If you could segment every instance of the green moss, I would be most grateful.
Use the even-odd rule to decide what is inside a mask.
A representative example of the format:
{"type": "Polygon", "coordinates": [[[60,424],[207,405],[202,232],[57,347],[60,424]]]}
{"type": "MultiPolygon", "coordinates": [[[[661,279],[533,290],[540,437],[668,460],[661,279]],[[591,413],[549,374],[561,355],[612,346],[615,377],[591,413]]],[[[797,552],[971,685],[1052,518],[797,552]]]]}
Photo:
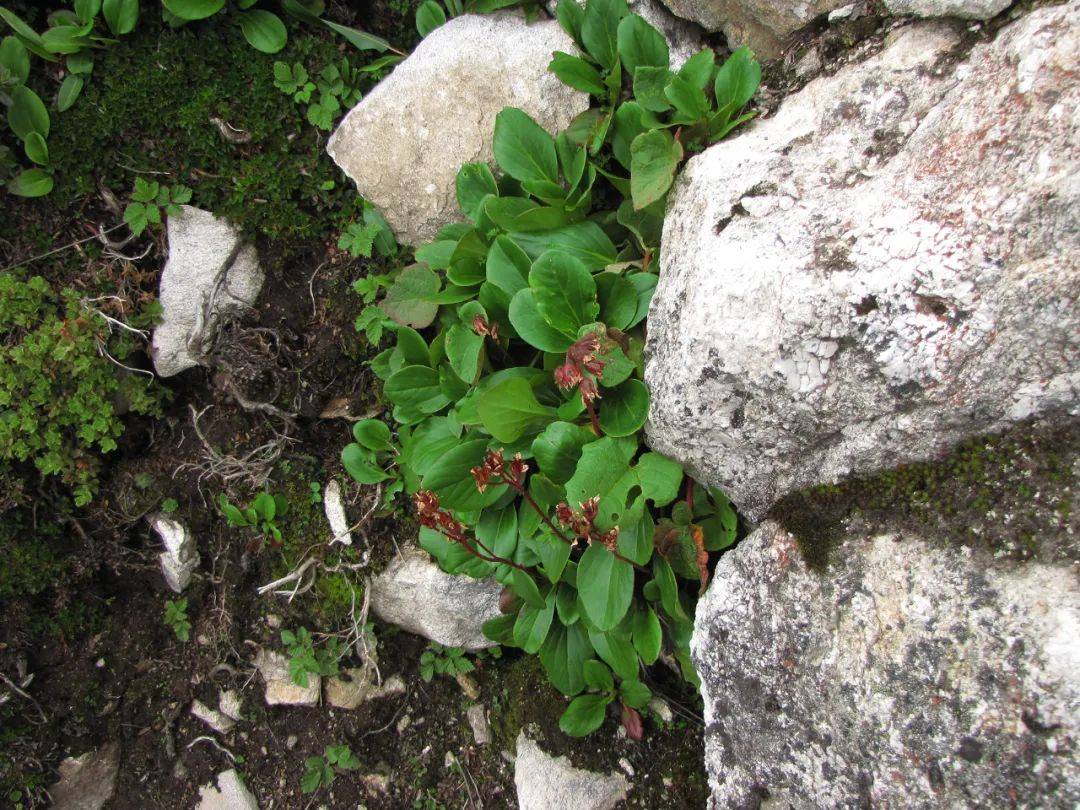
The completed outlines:
{"type": "Polygon", "coordinates": [[[1080,556],[1075,543],[1069,542],[1072,489],[1076,482],[1072,464],[1080,444],[1080,428],[1075,421],[1053,424],[1021,424],[1005,433],[974,438],[935,461],[913,464],[833,485],[823,485],[790,495],[775,506],[770,515],[795,536],[807,561],[814,569],[824,569],[849,523],[860,521],[865,529],[901,532],[906,529],[928,538],[963,543],[1014,559],[1073,560],[1080,556]]]}
{"type": "Polygon", "coordinates": [[[304,63],[312,74],[345,55],[357,66],[372,56],[347,48],[329,32],[289,20],[290,39],[285,51],[271,57],[251,49],[228,14],[173,31],[164,27],[154,15],[144,15],[136,31],[116,46],[102,50],[84,94],[70,111],[54,115],[49,147],[57,179],[56,189],[46,200],[32,204],[63,207],[85,195],[96,197],[103,186],[123,201],[127,198],[137,172],[166,172],[170,182],[183,182],[195,190],[193,203],[227,217],[245,229],[273,236],[320,236],[337,230],[359,210],[355,188],[324,153],[326,135],[305,122],[301,108],[273,85],[272,66],[275,60],[304,63]],[[222,137],[215,118],[250,135],[248,143],[231,144],[222,137]]]}

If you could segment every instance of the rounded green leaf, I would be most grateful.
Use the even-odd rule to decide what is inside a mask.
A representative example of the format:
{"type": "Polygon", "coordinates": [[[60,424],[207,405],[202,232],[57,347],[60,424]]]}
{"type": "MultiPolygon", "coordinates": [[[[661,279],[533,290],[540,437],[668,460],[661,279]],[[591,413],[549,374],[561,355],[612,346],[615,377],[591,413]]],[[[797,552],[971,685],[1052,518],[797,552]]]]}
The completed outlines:
{"type": "MultiPolygon", "coordinates": [[[[491,170],[486,163],[466,163],[461,166],[456,177],[455,184],[456,197],[462,213],[471,220],[475,221],[480,213],[480,206],[488,195],[498,195],[498,187],[491,170]]],[[[427,0],[426,4],[438,5],[432,0],[427,0]]],[[[420,16],[420,9],[416,15],[420,16]]]]}
{"type": "Polygon", "coordinates": [[[557,50],[548,66],[548,70],[555,74],[562,82],[572,88],[597,96],[603,96],[607,92],[601,75],[595,68],[583,59],[557,50]]]}
{"type": "Polygon", "coordinates": [[[619,694],[623,703],[632,708],[639,709],[643,709],[650,701],[652,694],[648,687],[639,681],[635,680],[624,680],[620,685],[619,690],[619,694]]]}
{"type": "Polygon", "coordinates": [[[432,0],[425,0],[418,8],[415,16],[416,28],[421,37],[425,37],[431,32],[446,22],[446,16],[440,4],[432,0]]]}
{"type": "Polygon", "coordinates": [[[104,17],[111,32],[117,36],[124,35],[131,32],[135,27],[139,14],[139,0],[104,0],[102,8],[104,17]]]}
{"type": "Polygon", "coordinates": [[[665,130],[650,130],[635,137],[631,144],[631,191],[634,207],[639,210],[663,198],[672,184],[676,170],[683,156],[683,147],[665,130]]]}
{"type": "Polygon", "coordinates": [[[529,653],[537,653],[547,636],[553,620],[555,608],[555,594],[553,590],[545,601],[543,607],[537,607],[530,604],[523,605],[519,613],[513,629],[514,644],[529,653]]]}
{"type": "Polygon", "coordinates": [[[389,377],[384,387],[384,394],[395,404],[427,414],[436,413],[450,402],[441,390],[437,371],[429,367],[416,365],[404,367],[389,377]]]}
{"type": "Polygon", "coordinates": [[[528,276],[531,266],[531,259],[512,238],[501,234],[493,241],[486,260],[486,280],[510,296],[528,287],[528,276]]]}
{"type": "Polygon", "coordinates": [[[419,264],[404,268],[389,289],[385,298],[380,306],[392,320],[401,325],[417,328],[428,327],[434,320],[438,310],[438,304],[431,302],[429,298],[438,292],[440,285],[439,277],[427,266],[419,264]]]}
{"type": "Polygon", "coordinates": [[[280,18],[272,12],[261,9],[256,9],[240,13],[240,23],[242,32],[251,46],[264,53],[271,54],[279,52],[285,45],[287,41],[287,32],[284,24],[280,18]]]}
{"type": "Polygon", "coordinates": [[[24,85],[20,85],[11,92],[11,105],[8,111],[8,121],[12,130],[18,138],[25,140],[28,135],[33,132],[40,134],[43,138],[47,138],[50,130],[50,119],[44,103],[34,91],[24,85]]]}
{"type": "Polygon", "coordinates": [[[567,626],[555,622],[552,627],[538,655],[553,686],[566,695],[577,695],[584,687],[583,666],[586,661],[593,657],[593,651],[587,635],[580,622],[567,626]]]}
{"type": "Polygon", "coordinates": [[[600,426],[606,435],[614,437],[632,436],[644,425],[648,415],[649,403],[649,391],[644,383],[636,379],[630,379],[609,390],[605,390],[600,402],[599,419],[600,426]]]}
{"type": "Polygon", "coordinates": [[[563,484],[572,477],[584,446],[598,438],[592,431],[585,427],[562,421],[550,423],[534,441],[532,445],[533,454],[541,471],[556,483],[563,484]]]}
{"type": "Polygon", "coordinates": [[[225,4],[225,0],[162,0],[163,7],[182,20],[200,20],[211,16],[221,10],[225,4]]]}
{"type": "Polygon", "coordinates": [[[534,347],[546,352],[555,353],[564,353],[572,343],[573,339],[549,325],[538,309],[533,289],[524,289],[516,293],[511,301],[509,312],[510,321],[515,330],[522,339],[534,347]]]}
{"type": "Polygon", "coordinates": [[[598,299],[600,305],[599,320],[608,326],[623,330],[627,329],[633,321],[638,308],[638,296],[634,285],[624,276],[613,273],[600,273],[595,278],[598,299]]]}
{"type": "Polygon", "coordinates": [[[570,736],[577,737],[583,737],[598,729],[603,723],[606,713],[606,708],[611,700],[609,695],[589,694],[576,697],[560,718],[559,725],[561,730],[570,736]]]}
{"type": "Polygon", "coordinates": [[[8,70],[18,84],[25,82],[29,74],[30,66],[29,54],[23,43],[16,36],[6,36],[0,43],[0,65],[8,70]]]}
{"type": "Polygon", "coordinates": [[[669,54],[667,42],[661,33],[637,14],[628,14],[619,24],[617,33],[618,51],[627,74],[633,77],[638,66],[646,66],[667,69],[669,65],[669,54]]]}
{"type": "Polygon", "coordinates": [[[484,428],[499,441],[509,443],[514,442],[531,429],[538,429],[544,423],[555,419],[555,409],[542,405],[538,402],[530,384],[523,378],[511,378],[492,387],[481,394],[477,406],[479,417],[484,428]]]}
{"type": "Polygon", "coordinates": [[[529,275],[529,284],[534,294],[537,309],[548,325],[558,331],[575,338],[582,326],[595,322],[599,312],[599,304],[596,298],[596,286],[592,275],[579,260],[568,254],[555,251],[547,251],[532,264],[529,275]]]}
{"type": "Polygon", "coordinates": [[[480,370],[481,357],[484,346],[484,337],[478,334],[469,326],[462,324],[455,324],[446,333],[445,349],[452,369],[464,382],[471,384],[475,382],[480,370]]]}
{"type": "Polygon", "coordinates": [[[34,162],[43,166],[48,164],[49,155],[47,144],[40,134],[33,132],[29,134],[24,142],[24,148],[28,158],[34,162]]]}
{"type": "Polygon", "coordinates": [[[606,631],[618,625],[628,610],[633,595],[634,571],[630,564],[617,558],[600,543],[594,542],[586,550],[578,563],[578,589],[582,604],[589,619],[599,630],[606,631]]]}
{"type": "Polygon", "coordinates": [[[613,70],[618,60],[618,27],[621,19],[630,13],[625,0],[591,0],[587,4],[581,27],[581,41],[590,55],[605,68],[613,70]]]}
{"type": "Polygon", "coordinates": [[[558,168],[554,140],[551,135],[525,112],[516,108],[506,107],[497,116],[494,130],[493,149],[496,160],[501,168],[510,176],[520,181],[535,180],[546,180],[558,183],[558,168]]]}
{"type": "Polygon", "coordinates": [[[70,108],[75,102],[83,90],[85,79],[80,75],[67,75],[63,81],[57,95],[57,107],[58,111],[63,112],[70,108]]]}
{"type": "Polygon", "coordinates": [[[629,636],[613,632],[603,632],[589,628],[587,637],[598,655],[623,680],[636,680],[638,676],[639,662],[636,652],[633,647],[629,636]]]}
{"type": "Polygon", "coordinates": [[[649,606],[635,610],[631,623],[631,633],[634,647],[646,665],[652,665],[658,658],[660,653],[662,640],[662,629],[658,618],[654,610],[649,606]]]}
{"type": "Polygon", "coordinates": [[[354,423],[352,431],[356,442],[367,449],[374,451],[386,451],[392,448],[392,437],[390,428],[383,421],[375,419],[365,419],[354,423]]]}
{"type": "Polygon", "coordinates": [[[443,507],[461,511],[476,511],[495,503],[508,488],[505,484],[487,487],[483,493],[479,491],[470,469],[481,464],[487,449],[487,439],[472,439],[459,442],[432,465],[422,480],[422,487],[436,492],[443,507]]]}
{"type": "Polygon", "coordinates": [[[18,196],[29,197],[37,197],[46,195],[51,192],[54,183],[51,175],[40,168],[32,168],[23,171],[7,183],[7,188],[9,192],[18,196]]]}
{"type": "Polygon", "coordinates": [[[584,678],[588,687],[600,691],[611,691],[614,687],[614,681],[610,669],[601,661],[594,659],[586,662],[583,668],[583,672],[584,678]]]}

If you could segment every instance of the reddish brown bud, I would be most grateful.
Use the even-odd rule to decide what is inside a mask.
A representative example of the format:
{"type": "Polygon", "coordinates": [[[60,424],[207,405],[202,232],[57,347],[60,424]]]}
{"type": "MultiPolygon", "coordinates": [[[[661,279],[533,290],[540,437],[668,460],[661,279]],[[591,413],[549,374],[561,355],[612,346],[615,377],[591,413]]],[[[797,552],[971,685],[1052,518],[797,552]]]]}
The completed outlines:
{"type": "Polygon", "coordinates": [[[642,741],[644,736],[643,722],[640,713],[633,708],[628,706],[624,703],[622,707],[621,721],[624,728],[630,738],[636,741],[642,741]]]}
{"type": "Polygon", "coordinates": [[[600,398],[599,392],[595,380],[587,377],[582,379],[579,385],[579,389],[583,400],[587,405],[596,399],[600,398]]]}
{"type": "Polygon", "coordinates": [[[574,513],[567,503],[561,502],[556,507],[556,517],[561,524],[570,526],[574,518],[574,513]]]}

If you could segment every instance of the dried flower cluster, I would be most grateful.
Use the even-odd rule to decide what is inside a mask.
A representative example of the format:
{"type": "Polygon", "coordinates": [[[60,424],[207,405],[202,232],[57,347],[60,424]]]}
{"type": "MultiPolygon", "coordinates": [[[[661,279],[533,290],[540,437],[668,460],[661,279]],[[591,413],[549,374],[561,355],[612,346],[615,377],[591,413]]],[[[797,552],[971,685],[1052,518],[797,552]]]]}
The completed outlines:
{"type": "Polygon", "coordinates": [[[578,510],[574,510],[565,502],[560,503],[556,508],[556,519],[573,533],[576,539],[590,543],[594,541],[599,542],[611,551],[616,553],[619,530],[617,526],[606,532],[601,533],[594,526],[598,513],[599,498],[595,496],[580,504],[578,510]]]}

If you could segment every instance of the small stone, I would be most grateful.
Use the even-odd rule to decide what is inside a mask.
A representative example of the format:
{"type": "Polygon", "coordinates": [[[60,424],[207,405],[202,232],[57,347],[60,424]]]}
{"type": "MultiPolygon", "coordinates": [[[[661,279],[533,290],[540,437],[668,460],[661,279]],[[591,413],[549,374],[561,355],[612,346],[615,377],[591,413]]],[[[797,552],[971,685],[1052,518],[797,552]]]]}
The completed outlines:
{"type": "Polygon", "coordinates": [[[518,736],[514,774],[519,810],[611,810],[626,797],[630,786],[628,780],[620,773],[601,774],[575,768],[566,757],[552,757],[526,736],[523,730],[518,736]]]}
{"type": "Polygon", "coordinates": [[[828,15],[828,22],[833,23],[850,18],[853,14],[855,10],[855,4],[852,3],[830,11],[828,15]]]}
{"type": "Polygon", "coordinates": [[[268,705],[287,705],[314,706],[318,704],[321,692],[321,678],[318,674],[308,673],[308,686],[304,687],[296,684],[290,676],[288,659],[284,655],[260,648],[255,659],[255,665],[263,676],[265,683],[265,700],[268,705]]]}
{"type": "Polygon", "coordinates": [[[490,728],[486,716],[485,707],[481,704],[474,704],[469,707],[466,712],[466,717],[472,731],[476,744],[482,746],[489,744],[492,738],[490,728]]]}
{"type": "Polygon", "coordinates": [[[235,769],[230,769],[217,775],[216,779],[200,788],[200,800],[196,810],[259,810],[259,805],[255,797],[248,789],[235,769]]]}
{"type": "Polygon", "coordinates": [[[280,617],[275,614],[266,614],[265,619],[267,626],[272,629],[278,629],[281,627],[282,621],[280,617]]]}
{"type": "Polygon", "coordinates": [[[633,778],[635,775],[635,771],[630,762],[624,757],[619,759],[618,763],[620,768],[626,773],[628,777],[633,778]]]}
{"type": "Polygon", "coordinates": [[[366,702],[405,692],[406,688],[400,676],[394,675],[386,679],[383,684],[376,684],[370,679],[371,671],[360,668],[345,669],[340,675],[326,679],[325,699],[328,705],[345,710],[354,710],[366,702]]]}
{"type": "Polygon", "coordinates": [[[152,529],[159,535],[166,549],[159,556],[160,566],[167,585],[173,592],[180,593],[189,585],[193,573],[198,567],[200,560],[194,536],[184,525],[163,515],[159,513],[151,522],[152,529]]]}
{"type": "Polygon", "coordinates": [[[470,700],[478,700],[480,696],[479,688],[475,680],[466,673],[458,673],[455,678],[461,689],[470,700]]]}
{"type": "Polygon", "coordinates": [[[361,780],[368,792],[376,794],[387,794],[389,791],[389,780],[386,775],[377,773],[362,775],[361,780]]]}
{"type": "Polygon", "coordinates": [[[95,751],[88,752],[76,758],[65,759],[59,766],[60,780],[49,788],[52,806],[64,810],[99,810],[112,798],[119,769],[119,746],[113,742],[95,751]]]}
{"type": "Polygon", "coordinates": [[[339,543],[346,545],[352,545],[352,537],[342,498],[341,486],[336,479],[331,479],[324,488],[324,511],[332,532],[329,544],[339,543]]]}
{"type": "Polygon", "coordinates": [[[209,707],[197,699],[191,703],[190,711],[192,715],[203,722],[213,730],[220,734],[227,734],[235,725],[235,720],[216,710],[209,707]]]}
{"type": "Polygon", "coordinates": [[[293,750],[296,746],[298,742],[298,735],[289,735],[286,739],[286,743],[285,743],[287,750],[293,750]]]}
{"type": "Polygon", "coordinates": [[[219,710],[226,716],[235,721],[241,720],[242,706],[242,699],[238,691],[234,690],[225,690],[220,693],[219,700],[219,710]]]}
{"type": "Polygon", "coordinates": [[[399,735],[404,733],[411,723],[411,716],[407,714],[402,716],[396,725],[396,730],[399,735]]]}
{"type": "Polygon", "coordinates": [[[253,305],[262,286],[264,278],[255,249],[244,241],[238,229],[207,211],[184,205],[179,212],[168,217],[167,224],[169,256],[161,275],[159,298],[162,308],[162,317],[153,334],[152,351],[154,366],[159,376],[168,377],[199,364],[203,359],[204,347],[211,342],[221,318],[230,312],[241,311],[253,305]]]}
{"type": "Polygon", "coordinates": [[[661,720],[666,723],[671,723],[674,719],[674,715],[668,703],[661,698],[655,696],[648,702],[648,709],[654,713],[661,720]]]}

